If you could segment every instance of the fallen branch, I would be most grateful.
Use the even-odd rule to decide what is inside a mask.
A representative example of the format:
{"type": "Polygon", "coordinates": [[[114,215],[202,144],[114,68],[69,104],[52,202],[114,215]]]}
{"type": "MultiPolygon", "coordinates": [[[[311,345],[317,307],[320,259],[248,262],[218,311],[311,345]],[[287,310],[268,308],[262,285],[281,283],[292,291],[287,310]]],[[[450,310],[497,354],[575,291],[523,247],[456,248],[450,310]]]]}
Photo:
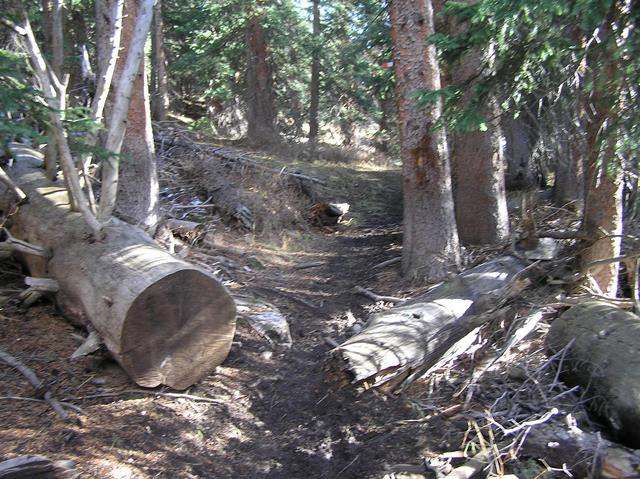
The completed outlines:
{"type": "Polygon", "coordinates": [[[355,292],[364,296],[374,301],[380,301],[392,303],[396,304],[404,302],[408,300],[405,298],[401,298],[390,296],[379,295],[371,291],[360,286],[355,286],[354,289],[355,292]]]}
{"type": "Polygon", "coordinates": [[[400,257],[396,257],[391,259],[390,259],[378,264],[374,265],[371,269],[380,269],[390,265],[396,264],[401,262],[402,258],[400,257]]]}
{"type": "Polygon", "coordinates": [[[137,394],[157,396],[173,398],[185,399],[199,402],[203,402],[217,404],[227,404],[227,402],[223,400],[188,394],[178,393],[170,393],[138,389],[126,389],[128,390],[116,391],[111,391],[76,397],[67,397],[63,399],[64,401],[93,399],[107,397],[117,397],[129,394],[137,394]]]}
{"type": "MultiPolygon", "coordinates": [[[[18,396],[0,396],[0,400],[11,400],[33,402],[46,403],[46,400],[34,398],[18,396]]],[[[78,413],[86,416],[88,414],[84,410],[77,406],[71,403],[63,401],[59,401],[59,404],[68,409],[70,409],[78,413]]]]}
{"type": "Polygon", "coordinates": [[[308,263],[304,263],[294,266],[294,269],[298,270],[302,270],[311,268],[324,266],[327,263],[323,262],[312,262],[308,263]]]}
{"type": "Polygon", "coordinates": [[[441,479],[469,479],[482,470],[489,464],[490,455],[488,451],[482,451],[469,459],[466,463],[458,467],[457,467],[441,479]]]}
{"type": "Polygon", "coordinates": [[[18,199],[20,204],[21,203],[27,200],[27,196],[10,178],[4,170],[0,166],[0,182],[4,183],[9,189],[9,190],[13,192],[18,199]]]}
{"type": "Polygon", "coordinates": [[[33,371],[17,359],[0,349],[0,361],[1,361],[20,372],[29,382],[34,388],[36,397],[42,397],[50,406],[63,420],[68,421],[69,417],[60,404],[51,394],[51,393],[33,371]]]}
{"type": "Polygon", "coordinates": [[[0,251],[4,251],[12,253],[17,252],[48,258],[48,255],[45,249],[39,246],[34,245],[25,241],[14,238],[6,228],[0,228],[0,237],[2,240],[0,243],[0,251]]]}
{"type": "Polygon", "coordinates": [[[624,262],[631,259],[640,258],[640,251],[635,252],[624,255],[609,258],[593,261],[587,264],[582,267],[582,272],[585,273],[594,267],[601,266],[617,262],[624,262]]]}

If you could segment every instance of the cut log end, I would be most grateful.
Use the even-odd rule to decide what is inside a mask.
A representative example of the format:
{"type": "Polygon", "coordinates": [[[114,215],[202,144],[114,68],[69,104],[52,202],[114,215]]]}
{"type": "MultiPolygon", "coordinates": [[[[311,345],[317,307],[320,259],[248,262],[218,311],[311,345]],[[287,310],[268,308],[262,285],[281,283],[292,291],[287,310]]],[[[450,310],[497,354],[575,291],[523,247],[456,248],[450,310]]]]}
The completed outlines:
{"type": "Polygon", "coordinates": [[[185,389],[200,379],[223,361],[228,354],[235,330],[235,304],[220,284],[205,274],[196,270],[182,270],[167,276],[150,286],[138,296],[129,309],[122,332],[121,343],[122,351],[117,358],[137,384],[146,387],[154,387],[164,384],[175,389],[185,389]]]}

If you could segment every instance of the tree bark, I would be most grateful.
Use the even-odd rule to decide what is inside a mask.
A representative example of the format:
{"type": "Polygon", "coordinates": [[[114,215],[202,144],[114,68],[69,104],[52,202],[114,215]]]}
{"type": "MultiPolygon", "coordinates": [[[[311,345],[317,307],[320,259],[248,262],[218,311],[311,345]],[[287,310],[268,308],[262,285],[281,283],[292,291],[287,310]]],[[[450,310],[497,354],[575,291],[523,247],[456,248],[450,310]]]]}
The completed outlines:
{"type": "Polygon", "coordinates": [[[114,86],[112,90],[109,120],[107,124],[108,132],[105,148],[111,152],[123,155],[124,167],[120,170],[119,166],[120,158],[111,157],[103,163],[103,177],[102,194],[100,202],[100,220],[107,221],[115,205],[116,212],[127,221],[147,229],[153,228],[158,223],[158,182],[148,92],[143,57],[143,47],[150,25],[152,16],[153,0],[127,0],[125,4],[125,13],[121,41],[126,62],[119,61],[114,72],[114,86]]]}
{"type": "MultiPolygon", "coordinates": [[[[456,132],[451,135],[451,159],[454,189],[456,218],[459,238],[462,243],[468,245],[493,244],[504,241],[509,235],[509,224],[505,188],[505,174],[504,151],[501,140],[502,134],[499,117],[499,107],[495,98],[491,94],[479,107],[478,114],[486,120],[487,129],[483,131],[465,132],[456,132]]],[[[489,57],[492,53],[479,48],[475,48],[464,54],[457,64],[451,70],[451,82],[467,92],[463,98],[462,107],[468,106],[473,94],[474,87],[482,77],[484,57],[489,57]]],[[[456,33],[465,28],[457,26],[451,29],[456,33]]]]}
{"type": "Polygon", "coordinates": [[[505,140],[505,154],[506,166],[505,185],[508,190],[526,190],[535,189],[540,185],[539,173],[532,161],[532,153],[539,136],[539,129],[533,122],[524,120],[528,112],[522,112],[518,118],[513,118],[510,112],[503,114],[501,118],[501,126],[505,140]]]}
{"type": "Polygon", "coordinates": [[[267,145],[275,143],[279,140],[276,123],[275,94],[273,88],[273,76],[268,49],[261,22],[263,18],[258,14],[252,14],[249,18],[247,24],[247,136],[252,145],[267,145]]]}
{"type": "Polygon", "coordinates": [[[436,288],[425,295],[373,316],[369,320],[365,329],[342,344],[334,350],[328,364],[331,380],[340,383],[363,385],[367,388],[379,386],[391,380],[402,380],[417,371],[425,371],[442,357],[448,349],[487,320],[482,318],[482,323],[478,324],[477,317],[472,315],[483,307],[480,303],[498,302],[491,295],[510,285],[515,276],[526,267],[526,263],[513,257],[503,257],[475,267],[436,288]]]}
{"type": "MultiPolygon", "coordinates": [[[[616,159],[616,132],[612,124],[615,118],[614,108],[619,99],[614,95],[622,89],[613,88],[617,76],[615,60],[615,40],[611,34],[613,17],[604,21],[599,33],[603,49],[596,50],[592,55],[592,67],[598,64],[598,74],[593,77],[593,92],[585,108],[589,114],[587,118],[587,163],[585,167],[585,202],[583,218],[583,230],[592,240],[585,243],[580,259],[583,266],[598,260],[619,256],[621,251],[623,223],[622,198],[623,188],[622,175],[623,169],[616,159]]],[[[595,283],[604,295],[613,297],[617,295],[618,285],[619,263],[614,262],[593,268],[589,272],[595,283]]],[[[612,2],[610,16],[614,15],[618,2],[612,2]]]]}
{"type": "MultiPolygon", "coordinates": [[[[116,220],[104,227],[106,238],[99,241],[92,240],[87,225],[82,216],[69,210],[67,191],[49,183],[39,170],[39,162],[26,165],[22,156],[11,173],[14,182],[27,193],[29,200],[12,218],[11,232],[16,236],[42,246],[51,252],[51,258],[46,264],[41,257],[27,257],[26,261],[32,271],[39,272],[43,270],[59,283],[58,304],[67,316],[79,322],[89,321],[100,334],[110,352],[137,384],[148,388],[162,384],[182,390],[203,377],[224,360],[230,348],[235,326],[235,309],[233,301],[222,285],[209,274],[169,254],[138,228],[116,220]]],[[[6,212],[12,201],[9,193],[0,189],[0,208],[6,212]]]]}
{"type": "Polygon", "coordinates": [[[589,400],[589,407],[598,420],[608,425],[616,438],[630,447],[640,448],[640,405],[637,394],[640,389],[640,353],[638,349],[640,342],[640,316],[622,310],[603,302],[590,301],[573,307],[553,322],[546,340],[546,347],[550,354],[554,354],[569,346],[561,364],[564,380],[572,386],[579,385],[585,389],[585,393],[589,400]]]}
{"type": "Polygon", "coordinates": [[[151,101],[153,118],[157,121],[166,121],[169,107],[169,98],[168,83],[166,59],[164,41],[164,30],[162,12],[162,0],[157,0],[154,10],[152,29],[152,93],[151,101]]]}
{"type": "Polygon", "coordinates": [[[64,46],[63,23],[64,0],[53,0],[52,11],[52,32],[51,36],[52,44],[52,61],[51,65],[52,69],[59,79],[62,79],[64,59],[64,46]]]}
{"type": "Polygon", "coordinates": [[[392,28],[391,28],[403,165],[404,222],[402,271],[409,280],[437,280],[459,267],[459,247],[451,185],[451,177],[446,132],[441,128],[434,131],[433,126],[441,116],[442,105],[440,101],[425,110],[416,107],[414,95],[423,89],[436,90],[440,89],[440,75],[435,46],[426,44],[426,38],[434,33],[432,4],[429,0],[392,0],[389,4],[392,28]]]}
{"type": "Polygon", "coordinates": [[[319,129],[318,113],[319,107],[320,85],[320,17],[319,0],[313,0],[313,43],[311,73],[310,94],[309,125],[309,141],[312,146],[312,156],[315,155],[315,144],[317,140],[319,129]]]}

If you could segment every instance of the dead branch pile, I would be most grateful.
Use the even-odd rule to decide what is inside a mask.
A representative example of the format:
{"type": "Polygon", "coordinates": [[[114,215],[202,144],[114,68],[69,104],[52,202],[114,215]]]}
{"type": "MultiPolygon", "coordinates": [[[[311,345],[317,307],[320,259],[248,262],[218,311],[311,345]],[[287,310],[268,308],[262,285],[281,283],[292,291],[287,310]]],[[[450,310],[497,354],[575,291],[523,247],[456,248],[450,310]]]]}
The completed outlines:
{"type": "Polygon", "coordinates": [[[317,185],[325,183],[320,179],[284,168],[274,168],[257,159],[250,157],[242,151],[229,147],[223,147],[197,142],[185,134],[174,133],[170,136],[162,132],[157,138],[159,152],[161,156],[161,173],[162,197],[168,203],[170,217],[200,221],[217,217],[230,224],[265,235],[275,235],[285,229],[298,229],[307,227],[307,210],[315,202],[317,185]]]}

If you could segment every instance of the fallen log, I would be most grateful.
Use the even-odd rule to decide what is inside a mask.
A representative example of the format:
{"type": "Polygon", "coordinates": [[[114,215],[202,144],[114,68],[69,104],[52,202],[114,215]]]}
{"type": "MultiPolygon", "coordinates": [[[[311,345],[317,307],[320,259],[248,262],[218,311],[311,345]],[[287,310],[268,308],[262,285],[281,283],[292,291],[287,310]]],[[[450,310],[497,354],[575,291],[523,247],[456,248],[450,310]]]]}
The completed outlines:
{"type": "Polygon", "coordinates": [[[519,457],[529,457],[543,460],[549,466],[560,469],[567,469],[576,477],[587,477],[609,479],[620,479],[637,477],[637,465],[640,461],[640,451],[631,449],[605,439],[598,433],[584,431],[577,427],[571,416],[566,416],[564,423],[558,421],[550,422],[540,426],[529,428],[525,439],[518,454],[519,457]]]}
{"type": "Polygon", "coordinates": [[[331,352],[326,368],[329,380],[342,385],[349,383],[367,388],[380,386],[392,380],[397,384],[419,371],[425,371],[453,346],[476,328],[490,319],[481,314],[503,297],[516,278],[526,269],[528,263],[515,257],[508,256],[496,259],[475,267],[440,285],[421,297],[407,301],[391,309],[374,315],[368,322],[364,330],[342,344],[331,352]]]}
{"type": "Polygon", "coordinates": [[[603,302],[589,301],[571,308],[553,322],[546,339],[546,347],[549,353],[559,352],[570,344],[559,365],[562,379],[571,386],[578,385],[586,390],[586,396],[589,400],[589,409],[598,420],[608,425],[615,439],[627,445],[636,448],[640,447],[640,403],[637,398],[640,387],[640,317],[632,313],[603,302]]]}
{"type": "MultiPolygon", "coordinates": [[[[50,260],[25,254],[25,261],[33,276],[48,276],[58,281],[57,302],[67,317],[81,323],[90,322],[102,337],[107,348],[134,381],[140,386],[153,387],[163,384],[176,389],[185,389],[203,377],[224,360],[230,349],[235,327],[235,305],[225,288],[209,273],[170,254],[158,246],[148,235],[138,228],[115,219],[104,228],[105,238],[96,240],[80,213],[70,212],[67,190],[47,182],[38,163],[22,157],[10,172],[12,179],[29,197],[29,202],[21,206],[11,218],[11,231],[14,236],[47,249],[51,254],[50,260]]],[[[0,188],[0,209],[7,211],[12,199],[0,188]]]]}

